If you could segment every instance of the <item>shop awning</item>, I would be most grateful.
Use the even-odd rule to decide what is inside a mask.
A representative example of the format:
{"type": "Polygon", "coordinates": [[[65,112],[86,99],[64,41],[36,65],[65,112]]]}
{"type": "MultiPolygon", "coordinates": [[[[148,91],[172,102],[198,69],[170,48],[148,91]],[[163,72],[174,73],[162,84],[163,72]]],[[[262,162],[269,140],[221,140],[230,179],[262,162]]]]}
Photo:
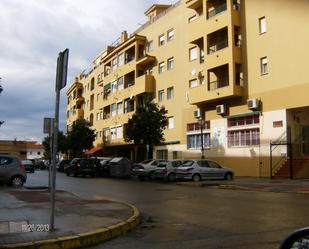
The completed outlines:
{"type": "Polygon", "coordinates": [[[95,147],[91,149],[84,153],[87,154],[93,154],[101,150],[103,150],[103,148],[101,147],[95,147]]]}

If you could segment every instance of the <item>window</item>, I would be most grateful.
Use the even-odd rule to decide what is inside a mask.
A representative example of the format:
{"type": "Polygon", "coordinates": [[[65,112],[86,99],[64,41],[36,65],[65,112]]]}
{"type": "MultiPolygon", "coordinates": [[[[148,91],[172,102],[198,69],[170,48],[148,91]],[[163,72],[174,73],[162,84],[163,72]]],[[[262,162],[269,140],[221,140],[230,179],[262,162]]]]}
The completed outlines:
{"type": "Polygon", "coordinates": [[[117,126],[116,129],[116,138],[119,139],[123,138],[123,126],[117,126]]]}
{"type": "Polygon", "coordinates": [[[259,30],[260,34],[266,33],[266,20],[265,16],[260,18],[259,19],[259,30]]]}
{"type": "Polygon", "coordinates": [[[117,57],[112,60],[112,64],[111,67],[112,71],[116,69],[117,67],[118,62],[117,64],[118,60],[117,57]]]}
{"type": "Polygon", "coordinates": [[[129,99],[131,98],[124,100],[124,113],[126,113],[134,111],[134,99],[129,99]]]}
{"type": "Polygon", "coordinates": [[[120,102],[118,103],[117,104],[117,113],[118,115],[123,113],[123,104],[124,103],[120,102]]]}
{"type": "Polygon", "coordinates": [[[118,55],[118,66],[120,66],[124,65],[124,53],[122,53],[118,55]]]}
{"type": "Polygon", "coordinates": [[[283,121],[273,121],[273,128],[283,127],[283,121]]]}
{"type": "Polygon", "coordinates": [[[190,49],[189,52],[189,60],[192,61],[197,59],[198,57],[197,51],[197,47],[194,47],[190,49]]]}
{"type": "Polygon", "coordinates": [[[173,129],[174,127],[174,117],[168,117],[168,129],[173,129]]]}
{"type": "Polygon", "coordinates": [[[258,125],[259,123],[259,115],[252,115],[248,116],[244,116],[240,117],[228,118],[228,127],[237,127],[251,125],[258,125]]]}
{"type": "Polygon", "coordinates": [[[155,158],[160,159],[165,159],[165,161],[168,157],[168,150],[158,150],[156,151],[157,157],[155,158]]]}
{"type": "Polygon", "coordinates": [[[100,120],[100,113],[97,113],[97,120],[100,120]]]}
{"type": "Polygon", "coordinates": [[[147,45],[147,51],[149,52],[153,51],[153,40],[152,40],[148,42],[147,45]]]}
{"type": "Polygon", "coordinates": [[[174,97],[174,87],[169,87],[171,88],[167,88],[167,99],[170,100],[168,99],[173,99],[174,97]]]}
{"type": "Polygon", "coordinates": [[[160,46],[164,45],[165,41],[165,37],[164,34],[163,34],[159,36],[159,46],[160,46]]]}
{"type": "Polygon", "coordinates": [[[255,129],[238,130],[228,131],[228,146],[231,147],[235,147],[252,146],[259,145],[260,139],[259,132],[259,128],[253,128],[255,129]]]}
{"type": "Polygon", "coordinates": [[[263,57],[261,58],[260,59],[261,75],[264,75],[268,73],[268,62],[267,57],[263,57]]]}
{"type": "Polygon", "coordinates": [[[117,80],[113,80],[115,81],[111,82],[111,92],[114,93],[117,91],[117,80]]]}
{"type": "MultiPolygon", "coordinates": [[[[189,134],[191,135],[187,135],[187,148],[190,149],[200,149],[201,147],[201,134],[189,134]]],[[[203,136],[203,147],[206,148],[210,148],[210,133],[204,133],[203,136]]]]}
{"type": "Polygon", "coordinates": [[[167,31],[167,40],[168,42],[174,39],[174,29],[171,29],[167,31]]]}
{"type": "Polygon", "coordinates": [[[117,104],[115,103],[111,105],[111,116],[116,116],[117,114],[117,104]]]}
{"type": "Polygon", "coordinates": [[[116,139],[117,136],[116,131],[116,127],[111,127],[110,129],[111,135],[111,139],[116,139]]]}
{"type": "Polygon", "coordinates": [[[174,58],[172,57],[168,59],[167,62],[167,70],[170,70],[174,68],[174,58]]]}
{"type": "Polygon", "coordinates": [[[119,91],[125,88],[124,87],[123,77],[119,77],[121,78],[118,78],[117,83],[117,90],[119,91]]]}
{"type": "Polygon", "coordinates": [[[166,63],[163,62],[159,63],[159,72],[160,74],[164,72],[164,68],[165,64],[166,63]]]}
{"type": "MultiPolygon", "coordinates": [[[[199,122],[194,122],[196,123],[188,123],[187,126],[187,132],[200,132],[201,128],[201,126],[199,122]]],[[[204,122],[203,123],[203,129],[208,129],[209,131],[210,127],[210,122],[209,120],[204,122]]]]}
{"type": "Polygon", "coordinates": [[[192,88],[199,86],[199,83],[197,79],[192,79],[194,80],[190,80],[189,83],[189,87],[192,88]]]}
{"type": "Polygon", "coordinates": [[[160,90],[159,92],[158,90],[158,101],[160,102],[164,100],[164,90],[160,90]]]}
{"type": "Polygon", "coordinates": [[[91,80],[91,91],[94,90],[94,81],[95,81],[93,77],[91,80]]]}

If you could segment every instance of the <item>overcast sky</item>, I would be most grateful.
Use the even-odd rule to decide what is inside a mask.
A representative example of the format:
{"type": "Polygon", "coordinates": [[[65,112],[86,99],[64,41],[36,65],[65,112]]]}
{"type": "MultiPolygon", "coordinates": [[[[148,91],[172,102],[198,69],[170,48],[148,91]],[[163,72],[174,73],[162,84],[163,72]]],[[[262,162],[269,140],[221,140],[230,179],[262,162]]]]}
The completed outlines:
{"type": "MultiPolygon", "coordinates": [[[[0,70],[1,84],[4,89],[0,97],[0,121],[6,121],[0,128],[0,140],[34,140],[41,141],[44,136],[42,129],[44,117],[54,117],[56,59],[59,52],[66,48],[70,49],[68,75],[68,86],[61,91],[60,122],[60,130],[64,130],[66,125],[66,98],[65,93],[75,76],[87,68],[91,68],[91,63],[99,51],[117,39],[121,31],[126,30],[131,33],[147,20],[143,13],[148,7],[157,2],[152,0],[50,0],[1,0],[0,15],[0,70]]],[[[173,0],[162,0],[158,3],[173,3],[173,0]]]]}

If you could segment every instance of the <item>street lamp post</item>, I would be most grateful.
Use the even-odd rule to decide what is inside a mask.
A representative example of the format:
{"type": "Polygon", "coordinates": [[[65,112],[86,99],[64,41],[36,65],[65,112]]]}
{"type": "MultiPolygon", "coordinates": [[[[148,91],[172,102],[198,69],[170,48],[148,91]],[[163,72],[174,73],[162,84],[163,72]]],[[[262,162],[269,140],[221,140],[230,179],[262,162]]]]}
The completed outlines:
{"type": "Polygon", "coordinates": [[[199,121],[201,132],[201,159],[202,159],[206,158],[204,156],[204,146],[203,131],[204,121],[202,117],[201,118],[200,116],[199,121]]]}

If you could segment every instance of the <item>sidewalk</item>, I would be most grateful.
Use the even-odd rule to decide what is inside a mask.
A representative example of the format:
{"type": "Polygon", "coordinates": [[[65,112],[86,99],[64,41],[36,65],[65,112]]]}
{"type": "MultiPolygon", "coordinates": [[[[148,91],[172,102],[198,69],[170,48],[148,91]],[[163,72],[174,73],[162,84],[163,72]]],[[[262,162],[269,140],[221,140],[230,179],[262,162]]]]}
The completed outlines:
{"type": "Polygon", "coordinates": [[[287,179],[272,179],[266,178],[244,177],[235,177],[234,181],[228,182],[229,181],[222,182],[219,186],[220,189],[226,189],[245,190],[258,191],[275,192],[294,193],[305,194],[309,194],[309,179],[305,179],[301,180],[297,179],[293,180],[287,179]]]}
{"type": "Polygon", "coordinates": [[[305,194],[309,194],[309,179],[300,180],[280,179],[275,179],[252,177],[235,177],[234,181],[214,181],[212,180],[208,181],[204,181],[196,183],[192,182],[180,182],[176,184],[194,187],[215,187],[220,189],[235,190],[259,191],[272,192],[296,193],[305,194]]]}
{"type": "Polygon", "coordinates": [[[57,191],[56,196],[55,223],[56,230],[52,232],[49,229],[50,209],[49,192],[45,190],[32,190],[7,188],[0,190],[0,248],[37,248],[77,248],[83,246],[93,245],[120,235],[133,228],[139,223],[139,211],[133,206],[129,204],[104,200],[89,200],[83,199],[71,193],[63,191],[57,191]]]}

